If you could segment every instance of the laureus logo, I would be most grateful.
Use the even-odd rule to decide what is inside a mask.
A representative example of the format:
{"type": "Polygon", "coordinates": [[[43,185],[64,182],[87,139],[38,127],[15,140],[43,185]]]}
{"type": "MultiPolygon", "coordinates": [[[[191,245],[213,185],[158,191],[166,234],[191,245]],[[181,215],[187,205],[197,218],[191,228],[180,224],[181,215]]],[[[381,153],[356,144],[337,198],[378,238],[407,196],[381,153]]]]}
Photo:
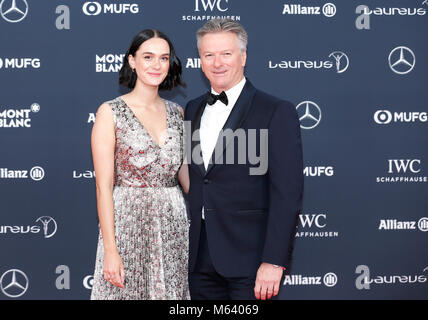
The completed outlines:
{"type": "Polygon", "coordinates": [[[355,285],[358,290],[370,290],[372,287],[372,285],[381,285],[386,286],[397,285],[402,286],[407,284],[413,286],[417,283],[426,283],[428,279],[427,278],[427,274],[428,268],[424,268],[421,274],[394,275],[380,275],[372,276],[370,268],[366,265],[358,265],[355,272],[358,275],[355,281],[355,285]]]}
{"type": "Polygon", "coordinates": [[[50,238],[56,233],[57,229],[57,224],[55,220],[52,217],[48,216],[44,216],[40,217],[35,221],[41,223],[43,226],[43,230],[44,238],[50,238]]]}
{"type": "Polygon", "coordinates": [[[0,234],[40,234],[42,230],[42,232],[45,239],[53,237],[57,231],[57,223],[53,217],[47,216],[42,216],[38,218],[34,221],[41,225],[0,225],[0,234]]]}

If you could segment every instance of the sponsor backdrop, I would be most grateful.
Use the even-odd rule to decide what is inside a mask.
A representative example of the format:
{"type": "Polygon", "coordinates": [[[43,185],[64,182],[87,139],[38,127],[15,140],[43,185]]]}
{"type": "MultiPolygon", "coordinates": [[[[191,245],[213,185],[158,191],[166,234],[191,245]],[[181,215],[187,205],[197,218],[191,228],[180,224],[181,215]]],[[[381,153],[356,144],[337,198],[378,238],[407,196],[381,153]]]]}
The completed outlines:
{"type": "Polygon", "coordinates": [[[296,238],[293,264],[281,285],[280,299],[428,299],[428,202],[427,198],[428,152],[427,124],[428,44],[426,40],[428,1],[419,0],[383,1],[312,1],[184,0],[180,1],[160,0],[99,1],[67,0],[0,0],[0,138],[1,146],[0,169],[0,299],[89,299],[98,232],[94,176],[90,146],[90,135],[97,108],[102,103],[126,92],[116,82],[125,51],[135,33],[146,28],[158,28],[171,37],[183,65],[184,78],[189,87],[161,94],[183,105],[209,88],[201,70],[194,36],[197,29],[213,17],[229,17],[241,22],[249,33],[248,57],[246,75],[258,88],[295,103],[301,122],[305,167],[305,195],[296,238]]]}

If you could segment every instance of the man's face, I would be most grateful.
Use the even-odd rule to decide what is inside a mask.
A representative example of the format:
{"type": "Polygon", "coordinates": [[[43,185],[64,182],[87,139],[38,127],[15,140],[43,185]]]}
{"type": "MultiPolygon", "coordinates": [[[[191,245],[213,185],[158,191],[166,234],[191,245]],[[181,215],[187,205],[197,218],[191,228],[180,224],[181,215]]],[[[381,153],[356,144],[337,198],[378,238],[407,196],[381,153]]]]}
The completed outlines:
{"type": "Polygon", "coordinates": [[[205,35],[200,39],[199,48],[202,70],[210,82],[213,89],[219,93],[228,90],[237,84],[244,76],[244,69],[246,61],[246,52],[241,52],[239,45],[238,38],[233,32],[219,32],[217,33],[209,33],[205,35]]]}

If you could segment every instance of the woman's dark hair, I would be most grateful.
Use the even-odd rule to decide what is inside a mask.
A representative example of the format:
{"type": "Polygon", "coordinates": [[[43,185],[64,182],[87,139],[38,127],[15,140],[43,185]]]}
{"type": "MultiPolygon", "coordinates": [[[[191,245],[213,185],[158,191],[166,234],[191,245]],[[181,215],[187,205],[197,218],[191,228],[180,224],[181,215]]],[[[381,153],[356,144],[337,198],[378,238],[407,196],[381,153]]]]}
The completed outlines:
{"type": "Polygon", "coordinates": [[[131,69],[128,59],[129,55],[135,56],[136,51],[137,51],[142,43],[152,38],[159,38],[164,39],[168,43],[170,50],[170,59],[169,57],[170,64],[167,76],[159,86],[159,90],[171,90],[179,85],[184,87],[186,86],[181,77],[182,69],[181,62],[175,53],[175,50],[171,42],[167,36],[158,30],[152,29],[145,29],[137,34],[133,39],[131,45],[126,53],[123,61],[123,65],[119,72],[119,84],[131,89],[135,87],[137,76],[135,72],[131,69]]]}

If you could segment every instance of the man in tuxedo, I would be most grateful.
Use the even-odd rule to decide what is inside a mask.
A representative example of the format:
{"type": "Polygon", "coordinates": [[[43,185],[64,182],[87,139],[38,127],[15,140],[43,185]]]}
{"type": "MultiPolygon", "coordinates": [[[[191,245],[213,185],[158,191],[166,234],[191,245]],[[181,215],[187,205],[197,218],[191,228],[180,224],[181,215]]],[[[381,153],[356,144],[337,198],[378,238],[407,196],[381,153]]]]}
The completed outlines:
{"type": "Polygon", "coordinates": [[[298,214],[301,209],[303,186],[303,167],[299,119],[294,105],[256,89],[244,75],[246,60],[247,33],[239,23],[229,19],[215,19],[208,22],[196,32],[202,70],[211,84],[211,91],[189,102],[185,109],[185,121],[191,121],[191,140],[189,165],[190,187],[188,196],[191,221],[190,229],[189,276],[191,299],[269,299],[278,294],[283,271],[289,267],[298,214]],[[260,165],[256,167],[250,156],[252,148],[260,154],[260,165]],[[243,140],[223,133],[230,130],[246,134],[243,140]],[[247,154],[246,161],[241,161],[243,149],[247,154]]]}

